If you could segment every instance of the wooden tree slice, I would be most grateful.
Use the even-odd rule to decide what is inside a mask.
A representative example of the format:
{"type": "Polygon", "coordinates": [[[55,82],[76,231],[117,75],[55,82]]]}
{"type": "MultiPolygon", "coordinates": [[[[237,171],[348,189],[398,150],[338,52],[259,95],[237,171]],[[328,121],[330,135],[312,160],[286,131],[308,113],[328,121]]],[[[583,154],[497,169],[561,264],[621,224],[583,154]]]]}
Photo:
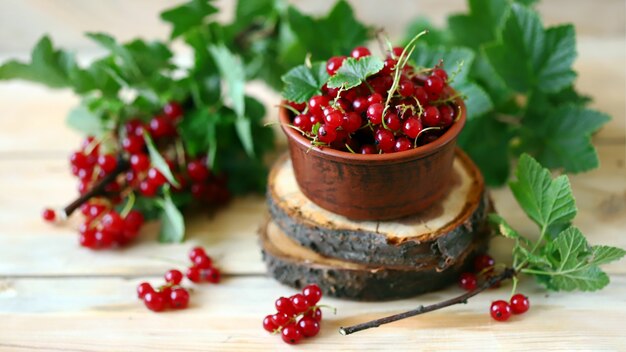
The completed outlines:
{"type": "Polygon", "coordinates": [[[442,271],[438,269],[438,261],[423,262],[421,268],[409,267],[401,267],[369,266],[326,257],[300,245],[288,236],[271,220],[260,229],[260,240],[265,261],[270,275],[282,283],[299,289],[308,284],[315,283],[327,294],[337,297],[361,300],[386,300],[404,298],[439,289],[456,281],[461,273],[467,270],[475,254],[485,252],[489,236],[485,233],[476,236],[470,245],[458,256],[455,264],[442,271]]]}
{"type": "Polygon", "coordinates": [[[439,269],[443,269],[455,263],[460,255],[470,246],[474,232],[485,231],[487,213],[492,209],[490,201],[485,191],[482,176],[477,168],[466,154],[457,149],[450,186],[445,197],[427,210],[416,215],[392,221],[354,221],[321,208],[306,198],[297,185],[289,158],[285,156],[276,163],[270,175],[267,199],[271,216],[278,226],[290,237],[303,246],[311,249],[325,256],[363,264],[420,267],[425,263],[437,259],[439,269]]]}

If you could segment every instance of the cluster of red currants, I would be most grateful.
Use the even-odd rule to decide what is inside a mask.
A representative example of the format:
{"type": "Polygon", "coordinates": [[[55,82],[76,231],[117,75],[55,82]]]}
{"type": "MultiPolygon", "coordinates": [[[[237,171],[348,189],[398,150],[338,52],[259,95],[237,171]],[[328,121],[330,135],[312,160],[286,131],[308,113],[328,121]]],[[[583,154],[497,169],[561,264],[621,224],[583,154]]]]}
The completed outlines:
{"type": "MultiPolygon", "coordinates": [[[[465,290],[470,291],[477,290],[479,278],[487,280],[494,275],[495,260],[490,256],[486,254],[481,254],[476,257],[474,261],[474,272],[467,272],[460,275],[459,284],[465,290]]],[[[492,318],[498,321],[505,321],[509,319],[512,314],[521,314],[527,312],[530,306],[528,297],[522,294],[514,294],[511,298],[509,302],[502,300],[493,301],[490,307],[490,314],[492,318]]],[[[494,286],[492,287],[498,287],[499,283],[494,286]]]]}
{"type": "MultiPolygon", "coordinates": [[[[184,309],[188,306],[189,300],[189,292],[180,285],[184,277],[181,271],[174,269],[170,269],[164,276],[166,283],[155,290],[152,285],[146,282],[141,283],[137,288],[138,297],[142,300],[148,309],[159,313],[169,307],[173,309],[184,309]]],[[[189,258],[193,264],[188,270],[186,275],[189,280],[195,283],[203,282],[218,283],[220,279],[220,272],[217,268],[213,267],[212,259],[208,256],[202,247],[194,247],[189,254],[189,258]]]]}
{"type": "MultiPolygon", "coordinates": [[[[210,205],[222,205],[231,198],[227,186],[227,178],[223,175],[215,175],[208,169],[205,157],[191,159],[187,154],[180,155],[180,139],[176,127],[184,117],[184,110],[178,102],[167,103],[161,113],[145,122],[138,118],[129,119],[120,128],[113,129],[111,134],[98,139],[91,136],[86,138],[81,148],[70,156],[71,171],[79,180],[78,192],[85,198],[80,208],[86,219],[80,228],[80,245],[92,249],[108,248],[114,245],[125,245],[135,238],[144,221],[144,214],[137,210],[133,210],[133,204],[126,206],[130,201],[130,194],[150,198],[157,196],[168,180],[154,165],[150,157],[146,143],[146,135],[152,139],[160,154],[168,165],[177,183],[170,185],[174,193],[189,192],[196,201],[210,205]]],[[[59,218],[59,214],[51,209],[44,209],[43,218],[51,223],[59,218]]]]}
{"type": "Polygon", "coordinates": [[[310,284],[303,289],[301,293],[296,294],[288,298],[281,297],[275,301],[275,306],[277,313],[265,317],[263,321],[263,328],[267,331],[276,334],[280,333],[284,342],[291,344],[296,344],[304,337],[313,337],[319,333],[322,314],[320,307],[317,304],[322,296],[322,291],[316,284],[310,284]]]}
{"type": "MultiPolygon", "coordinates": [[[[306,104],[288,103],[293,110],[292,125],[313,141],[344,151],[365,154],[402,152],[432,142],[443,134],[454,123],[459,110],[453,103],[457,97],[448,86],[448,76],[445,70],[440,67],[420,69],[408,64],[400,68],[396,66],[404,48],[396,47],[389,54],[385,60],[382,70],[369,78],[359,86],[346,90],[324,86],[322,95],[313,96],[306,104]],[[398,84],[394,85],[394,78],[397,69],[402,69],[398,84]]],[[[326,70],[331,77],[337,72],[346,60],[345,56],[331,57],[327,62],[326,70]]],[[[352,58],[358,59],[371,55],[370,51],[364,47],[357,47],[351,53],[352,58]]]]}

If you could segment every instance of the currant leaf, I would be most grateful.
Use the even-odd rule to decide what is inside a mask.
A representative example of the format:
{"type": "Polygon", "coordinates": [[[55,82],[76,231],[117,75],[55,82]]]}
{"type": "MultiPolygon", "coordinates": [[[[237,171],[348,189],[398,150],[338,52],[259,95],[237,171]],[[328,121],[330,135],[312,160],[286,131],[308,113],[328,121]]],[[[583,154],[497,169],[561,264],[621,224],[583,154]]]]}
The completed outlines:
{"type": "Polygon", "coordinates": [[[347,58],[343,64],[327,82],[329,88],[338,88],[343,87],[343,89],[348,89],[353,88],[359,85],[369,77],[379,72],[383,68],[384,64],[380,58],[375,56],[368,56],[357,59],[353,58],[347,58]]]}
{"type": "Polygon", "coordinates": [[[328,75],[325,66],[326,66],[325,62],[314,62],[310,68],[306,65],[301,65],[294,68],[281,77],[284,84],[284,88],[282,94],[283,97],[289,101],[293,101],[297,103],[302,103],[308,101],[312,96],[321,94],[321,89],[328,79],[328,75]]]}
{"type": "Polygon", "coordinates": [[[210,4],[208,0],[192,0],[172,8],[165,11],[160,14],[161,19],[172,24],[172,31],[170,36],[171,40],[176,38],[196,27],[198,27],[204,24],[207,17],[218,12],[218,9],[210,4]]]}
{"type": "Polygon", "coordinates": [[[182,214],[170,196],[169,186],[165,185],[164,188],[164,194],[163,199],[159,203],[162,210],[160,215],[161,227],[159,234],[159,242],[166,243],[176,243],[184,241],[185,227],[184,219],[182,214]]]}
{"type": "Polygon", "coordinates": [[[102,118],[98,115],[89,110],[89,108],[83,103],[71,110],[68,115],[66,121],[68,126],[86,135],[100,136],[106,129],[106,125],[102,118]]]}
{"type": "Polygon", "coordinates": [[[509,182],[509,185],[517,201],[528,216],[541,228],[543,233],[552,225],[568,223],[575,217],[577,211],[569,180],[565,175],[560,176],[552,180],[549,170],[545,169],[535,160],[527,154],[523,154],[520,158],[517,166],[516,173],[517,180],[509,182]]]}

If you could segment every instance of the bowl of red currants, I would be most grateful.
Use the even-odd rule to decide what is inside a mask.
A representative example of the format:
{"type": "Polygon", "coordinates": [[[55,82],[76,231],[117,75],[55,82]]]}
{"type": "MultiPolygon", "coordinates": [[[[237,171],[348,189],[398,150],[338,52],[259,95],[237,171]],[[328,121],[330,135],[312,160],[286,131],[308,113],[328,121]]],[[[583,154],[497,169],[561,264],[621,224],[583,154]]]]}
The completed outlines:
{"type": "MultiPolygon", "coordinates": [[[[465,123],[466,111],[462,96],[449,86],[450,79],[441,62],[433,67],[422,67],[410,64],[410,48],[393,48],[382,58],[374,57],[366,47],[356,47],[349,57],[338,56],[317,64],[308,63],[291,71],[309,72],[309,86],[316,82],[320,87],[319,91],[306,99],[291,93],[299,93],[297,85],[287,86],[283,94],[285,100],[281,106],[279,116],[282,129],[287,137],[290,154],[296,180],[302,192],[317,205],[334,213],[356,220],[389,220],[415,214],[425,209],[444,196],[450,181],[455,153],[456,140],[465,123]]],[[[283,76],[286,85],[295,80],[283,76]]]]}

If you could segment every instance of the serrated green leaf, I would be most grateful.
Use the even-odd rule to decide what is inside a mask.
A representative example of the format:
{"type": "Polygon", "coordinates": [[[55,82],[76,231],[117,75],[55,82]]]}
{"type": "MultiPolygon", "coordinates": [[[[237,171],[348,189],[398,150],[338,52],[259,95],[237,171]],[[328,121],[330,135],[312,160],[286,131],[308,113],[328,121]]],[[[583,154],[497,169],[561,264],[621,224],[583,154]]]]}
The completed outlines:
{"type": "Polygon", "coordinates": [[[144,132],[144,137],[151,161],[151,165],[159,171],[167,180],[170,184],[176,187],[180,187],[178,182],[173,175],[173,174],[164,158],[161,155],[155,146],[151,138],[148,134],[144,132]]]}
{"type": "Polygon", "coordinates": [[[498,233],[507,238],[516,240],[520,240],[528,244],[528,240],[522,236],[510,226],[506,220],[499,215],[494,213],[488,215],[489,222],[497,226],[498,233]]]}
{"type": "Polygon", "coordinates": [[[81,104],[70,111],[67,117],[66,123],[70,127],[86,135],[100,136],[105,131],[106,127],[102,118],[102,117],[90,111],[86,105],[81,104]]]}
{"type": "Polygon", "coordinates": [[[574,105],[565,105],[553,110],[544,110],[543,113],[538,112],[522,121],[526,129],[522,135],[520,148],[534,155],[544,165],[549,168],[563,168],[568,172],[576,173],[590,170],[598,166],[598,158],[590,136],[611,119],[608,116],[597,111],[574,105]]]}
{"type": "Polygon", "coordinates": [[[465,126],[458,139],[458,142],[462,149],[468,153],[472,159],[478,166],[482,172],[487,184],[495,186],[504,184],[508,178],[510,170],[509,149],[510,140],[512,136],[508,129],[507,125],[499,121],[491,114],[487,114],[467,121],[465,126]],[[489,135],[489,139],[484,137],[489,135]]]}
{"type": "Polygon", "coordinates": [[[173,8],[166,10],[160,14],[161,19],[172,24],[172,30],[170,38],[174,39],[196,27],[203,25],[207,17],[218,12],[218,9],[211,5],[209,0],[192,0],[173,8]]]}
{"type": "Polygon", "coordinates": [[[314,62],[311,67],[304,65],[297,66],[282,76],[282,80],[285,84],[282,94],[283,97],[289,101],[293,101],[297,103],[302,103],[308,101],[312,96],[321,94],[321,89],[328,79],[328,75],[326,71],[326,66],[325,62],[314,62]]]}
{"type": "Polygon", "coordinates": [[[556,27],[545,30],[537,13],[531,9],[519,4],[514,3],[504,25],[499,41],[485,47],[484,51],[494,69],[504,80],[508,86],[519,92],[524,93],[534,89],[546,92],[555,92],[570,85],[576,76],[570,68],[576,55],[575,44],[575,34],[572,26],[564,26],[556,27]]]}
{"type": "Polygon", "coordinates": [[[180,211],[174,203],[170,195],[169,187],[165,185],[163,198],[159,203],[162,209],[160,216],[161,224],[161,228],[159,234],[159,242],[166,243],[178,243],[184,241],[185,229],[185,225],[183,216],[180,211]]]}
{"type": "Polygon", "coordinates": [[[496,33],[500,28],[510,5],[507,0],[468,0],[469,10],[469,14],[460,14],[454,15],[448,18],[448,26],[455,39],[456,43],[478,49],[482,44],[490,42],[496,38],[496,33]]]}
{"type": "Polygon", "coordinates": [[[359,59],[351,58],[353,57],[347,58],[333,76],[330,77],[327,84],[329,88],[338,88],[342,87],[345,89],[353,88],[359,85],[369,77],[379,72],[384,66],[383,60],[376,56],[367,56],[359,59]]]}
{"type": "Polygon", "coordinates": [[[519,159],[516,171],[517,180],[509,182],[509,185],[517,201],[529,217],[544,231],[551,225],[570,222],[573,219],[577,212],[575,203],[568,178],[564,175],[558,177],[552,180],[549,170],[543,168],[539,163],[527,154],[523,154],[519,159]]]}
{"type": "Polygon", "coordinates": [[[114,38],[107,34],[103,33],[87,33],[86,36],[102,46],[111,52],[115,56],[119,57],[121,59],[122,65],[129,75],[135,76],[140,75],[141,72],[137,63],[129,50],[124,46],[116,42],[114,38]]]}
{"type": "Polygon", "coordinates": [[[454,88],[465,97],[464,101],[467,111],[467,119],[470,120],[490,112],[494,107],[490,97],[477,83],[466,81],[459,84],[455,84],[454,88]]]}
{"type": "Polygon", "coordinates": [[[622,258],[626,255],[626,251],[620,248],[608,246],[597,245],[592,247],[591,254],[590,262],[596,265],[601,265],[609,263],[618,260],[622,258]]]}

